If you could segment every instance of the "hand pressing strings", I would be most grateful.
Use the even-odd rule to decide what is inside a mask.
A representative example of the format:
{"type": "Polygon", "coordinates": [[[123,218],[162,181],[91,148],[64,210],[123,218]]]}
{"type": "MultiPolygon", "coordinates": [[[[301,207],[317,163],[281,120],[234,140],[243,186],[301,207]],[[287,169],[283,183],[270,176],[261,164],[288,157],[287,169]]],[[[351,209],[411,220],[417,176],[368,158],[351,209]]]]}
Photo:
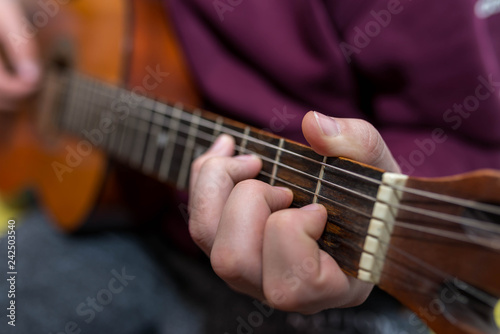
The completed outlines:
{"type": "MultiPolygon", "coordinates": [[[[371,285],[345,275],[333,258],[319,248],[317,242],[325,227],[327,215],[324,206],[314,204],[299,209],[289,208],[293,195],[289,189],[275,187],[253,179],[259,172],[262,165],[258,157],[247,155],[232,157],[234,150],[234,141],[229,135],[222,135],[206,153],[195,160],[192,166],[190,185],[190,231],[194,240],[210,258],[214,271],[234,289],[267,302],[272,306],[282,310],[312,313],[328,308],[354,306],[364,301],[372,289],[371,285]]],[[[377,130],[362,120],[346,119],[335,119],[313,112],[306,115],[303,121],[303,130],[306,138],[317,153],[330,156],[343,156],[395,172],[400,170],[377,130]]]]}

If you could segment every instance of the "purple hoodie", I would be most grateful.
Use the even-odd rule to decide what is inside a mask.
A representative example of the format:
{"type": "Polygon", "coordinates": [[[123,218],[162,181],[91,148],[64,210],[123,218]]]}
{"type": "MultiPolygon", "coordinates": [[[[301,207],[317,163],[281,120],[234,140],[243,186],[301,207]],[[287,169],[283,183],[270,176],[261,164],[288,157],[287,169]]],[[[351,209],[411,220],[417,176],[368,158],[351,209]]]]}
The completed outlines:
{"type": "Polygon", "coordinates": [[[432,176],[447,175],[485,167],[500,169],[500,5],[498,0],[457,0],[451,1],[415,0],[363,0],[351,1],[287,0],[166,0],[168,4],[185,53],[203,97],[207,109],[296,140],[303,142],[300,126],[303,115],[311,109],[334,116],[366,119],[379,129],[405,174],[432,176]]]}

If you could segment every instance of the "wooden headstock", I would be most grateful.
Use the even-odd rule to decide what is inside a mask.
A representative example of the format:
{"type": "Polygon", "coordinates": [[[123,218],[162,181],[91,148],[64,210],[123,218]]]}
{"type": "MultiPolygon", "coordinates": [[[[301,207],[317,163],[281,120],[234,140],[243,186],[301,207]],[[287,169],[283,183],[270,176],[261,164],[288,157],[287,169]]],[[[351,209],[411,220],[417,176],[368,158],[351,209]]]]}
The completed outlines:
{"type": "Polygon", "coordinates": [[[493,318],[493,310],[500,296],[500,173],[492,170],[483,170],[456,176],[436,179],[409,178],[403,190],[381,280],[379,286],[397,298],[415,312],[426,324],[438,333],[500,333],[493,318]]]}

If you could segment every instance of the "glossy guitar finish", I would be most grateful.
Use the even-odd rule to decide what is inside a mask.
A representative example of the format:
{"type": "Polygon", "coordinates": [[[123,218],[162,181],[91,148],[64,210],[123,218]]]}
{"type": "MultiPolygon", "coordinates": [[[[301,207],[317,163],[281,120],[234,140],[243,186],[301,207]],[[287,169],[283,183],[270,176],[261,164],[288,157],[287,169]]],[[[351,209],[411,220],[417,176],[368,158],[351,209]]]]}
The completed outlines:
{"type": "MultiPolygon", "coordinates": [[[[175,99],[188,104],[197,105],[198,101],[171,29],[167,25],[164,9],[160,1],[120,0],[101,1],[91,0],[80,1],[75,0],[59,6],[57,15],[51,18],[46,26],[40,27],[37,36],[40,48],[47,64],[55,61],[67,64],[79,71],[107,83],[164,98],[175,99]],[[151,69],[168,72],[168,77],[161,82],[151,81],[151,69]]],[[[106,213],[109,207],[123,209],[123,203],[135,203],[128,216],[140,216],[146,221],[148,212],[154,216],[167,196],[165,187],[123,167],[110,168],[110,162],[102,151],[95,149],[90,153],[86,152],[80,137],[57,133],[50,126],[38,127],[39,118],[51,111],[52,106],[45,107],[27,103],[20,117],[15,118],[7,115],[2,119],[3,143],[8,143],[0,148],[0,161],[5,162],[0,167],[0,189],[5,193],[15,193],[29,186],[38,194],[43,205],[61,228],[70,231],[79,228],[84,222],[93,221],[104,212],[104,221],[108,218],[106,213]],[[64,166],[66,172],[61,180],[53,165],[64,166]],[[158,201],[145,201],[144,194],[157,193],[158,201]],[[97,210],[103,204],[105,210],[97,210]]],[[[25,1],[29,18],[43,9],[34,1],[25,1]]],[[[40,123],[47,123],[46,119],[40,123]]]]}
{"type": "MultiPolygon", "coordinates": [[[[27,185],[34,186],[43,204],[64,228],[68,228],[76,221],[85,220],[96,203],[106,172],[106,162],[104,154],[96,150],[78,163],[61,183],[57,178],[51,166],[54,161],[65,165],[68,152],[77,149],[79,138],[65,136],[56,138],[47,138],[35,128],[38,106],[27,105],[18,120],[13,122],[18,130],[7,141],[10,145],[3,148],[0,157],[1,161],[9,162],[1,165],[5,170],[1,172],[0,185],[4,191],[11,192],[21,189],[27,185]]],[[[65,61],[69,61],[84,72],[110,82],[119,83],[122,77],[122,51],[124,47],[125,25],[125,13],[122,1],[108,1],[104,3],[97,1],[75,1],[74,4],[61,5],[59,13],[51,19],[48,25],[40,28],[38,35],[40,48],[48,61],[57,52],[64,52],[65,61]],[[103,50],[109,57],[95,57],[95,49],[103,50]],[[85,7],[92,8],[99,6],[99,15],[92,11],[88,11],[85,7]],[[109,14],[117,19],[113,22],[109,21],[109,14]],[[106,30],[106,34],[99,33],[106,30]]],[[[42,9],[35,2],[25,2],[29,17],[42,9]]]]}

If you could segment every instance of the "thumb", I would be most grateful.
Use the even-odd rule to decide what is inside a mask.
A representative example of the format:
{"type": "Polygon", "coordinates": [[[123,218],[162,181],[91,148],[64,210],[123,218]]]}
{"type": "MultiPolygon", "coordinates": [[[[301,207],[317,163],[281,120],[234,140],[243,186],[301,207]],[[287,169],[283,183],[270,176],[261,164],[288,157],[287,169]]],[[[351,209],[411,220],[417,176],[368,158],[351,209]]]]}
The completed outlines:
{"type": "Polygon", "coordinates": [[[314,150],[319,154],[327,156],[335,156],[347,158],[392,172],[399,172],[400,169],[387,146],[378,131],[369,123],[363,120],[357,119],[346,119],[329,117],[317,112],[310,112],[303,118],[302,126],[303,133],[306,139],[314,150]]]}

